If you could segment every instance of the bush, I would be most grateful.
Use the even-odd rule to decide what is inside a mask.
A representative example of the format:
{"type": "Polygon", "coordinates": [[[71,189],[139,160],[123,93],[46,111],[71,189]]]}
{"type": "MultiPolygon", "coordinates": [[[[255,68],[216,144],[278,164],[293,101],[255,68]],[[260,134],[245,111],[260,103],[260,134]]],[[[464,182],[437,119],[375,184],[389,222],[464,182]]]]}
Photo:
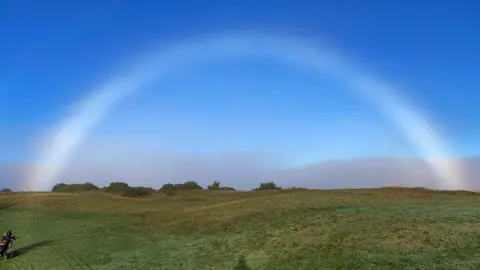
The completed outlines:
{"type": "Polygon", "coordinates": [[[127,184],[128,183],[122,182],[113,182],[109,184],[109,186],[104,188],[103,191],[112,194],[114,194],[126,197],[138,197],[150,195],[156,191],[152,188],[148,187],[137,186],[139,187],[132,187],[127,184]]]}
{"type": "Polygon", "coordinates": [[[8,188],[4,188],[0,190],[0,192],[8,193],[13,191],[8,188]]]}
{"type": "Polygon", "coordinates": [[[220,187],[220,183],[219,181],[215,181],[211,184],[213,185],[208,185],[207,189],[211,190],[215,189],[219,189],[220,187]]]}
{"type": "Polygon", "coordinates": [[[159,190],[159,192],[162,192],[168,195],[175,195],[178,191],[183,190],[203,190],[203,189],[197,182],[193,181],[188,181],[181,184],[177,184],[167,183],[162,186],[159,190]]]}
{"type": "Polygon", "coordinates": [[[51,191],[54,192],[61,192],[68,193],[81,192],[98,190],[100,188],[91,183],[87,182],[88,183],[80,184],[69,184],[61,183],[54,185],[54,186],[51,191]]]}
{"type": "Polygon", "coordinates": [[[161,192],[165,193],[167,195],[175,195],[178,191],[179,190],[178,186],[170,183],[166,183],[168,184],[164,184],[159,190],[161,192]]]}
{"type": "Polygon", "coordinates": [[[63,183],[59,183],[59,184],[54,185],[51,191],[54,192],[66,192],[66,189],[67,191],[69,185],[63,183]]]}
{"type": "Polygon", "coordinates": [[[150,195],[155,192],[155,190],[149,187],[143,187],[139,186],[141,187],[130,187],[124,190],[120,195],[126,197],[137,197],[146,196],[150,195]]]}
{"type": "Polygon", "coordinates": [[[168,183],[166,184],[165,184],[158,190],[161,191],[169,190],[175,188],[176,188],[174,184],[168,183]]]}
{"type": "Polygon", "coordinates": [[[198,189],[203,190],[203,189],[197,182],[193,181],[188,181],[181,184],[177,184],[179,187],[179,189],[183,189],[190,190],[198,189]]]}
{"type": "Polygon", "coordinates": [[[103,189],[104,191],[104,192],[121,195],[122,194],[127,191],[130,187],[127,183],[123,182],[113,182],[103,189]]]}
{"type": "Polygon", "coordinates": [[[264,182],[266,183],[261,183],[258,188],[254,189],[257,190],[278,190],[282,188],[278,187],[277,187],[275,183],[271,182],[264,182]]]}

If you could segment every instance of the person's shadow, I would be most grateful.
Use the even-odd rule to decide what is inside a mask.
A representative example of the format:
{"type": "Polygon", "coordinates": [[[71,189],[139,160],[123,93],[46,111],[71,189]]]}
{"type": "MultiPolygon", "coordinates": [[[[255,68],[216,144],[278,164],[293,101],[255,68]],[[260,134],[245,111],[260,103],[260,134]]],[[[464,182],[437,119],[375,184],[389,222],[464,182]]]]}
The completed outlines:
{"type": "Polygon", "coordinates": [[[48,240],[50,241],[43,241],[32,244],[18,248],[15,248],[15,255],[20,255],[28,253],[28,252],[41,247],[45,246],[52,245],[54,241],[48,240]]]}
{"type": "Polygon", "coordinates": [[[12,207],[18,204],[18,202],[3,202],[1,203],[0,204],[0,210],[7,210],[12,207]]]}

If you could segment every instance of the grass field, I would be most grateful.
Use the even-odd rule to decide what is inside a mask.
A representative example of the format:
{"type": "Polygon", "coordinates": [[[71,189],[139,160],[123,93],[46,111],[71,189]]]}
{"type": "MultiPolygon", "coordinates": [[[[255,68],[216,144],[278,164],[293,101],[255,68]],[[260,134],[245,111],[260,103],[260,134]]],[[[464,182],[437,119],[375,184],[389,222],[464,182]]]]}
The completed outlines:
{"type": "Polygon", "coordinates": [[[168,196],[160,194],[144,199],[130,199],[99,193],[72,194],[34,193],[18,193],[0,196],[0,229],[6,230],[10,227],[20,238],[14,243],[20,255],[8,261],[0,260],[0,269],[233,269],[241,256],[245,256],[248,267],[254,269],[480,269],[480,198],[477,194],[438,192],[419,189],[385,188],[368,190],[334,190],[330,191],[298,190],[245,192],[213,191],[187,191],[168,196]]]}

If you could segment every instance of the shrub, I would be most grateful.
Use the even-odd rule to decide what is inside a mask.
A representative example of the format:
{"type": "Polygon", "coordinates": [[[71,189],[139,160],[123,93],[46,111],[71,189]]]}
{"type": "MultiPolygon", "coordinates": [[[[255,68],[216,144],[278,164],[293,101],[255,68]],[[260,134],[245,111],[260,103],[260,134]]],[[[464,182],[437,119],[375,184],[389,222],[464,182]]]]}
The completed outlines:
{"type": "Polygon", "coordinates": [[[161,192],[165,193],[167,195],[175,195],[178,191],[179,190],[178,186],[170,183],[166,183],[168,184],[164,184],[159,190],[161,192]]]}
{"type": "Polygon", "coordinates": [[[263,182],[265,183],[261,183],[258,188],[254,189],[257,190],[278,190],[282,188],[278,187],[277,187],[275,183],[271,182],[263,182]]]}
{"type": "Polygon", "coordinates": [[[64,192],[68,189],[68,185],[63,183],[59,183],[59,184],[54,185],[51,191],[54,192],[64,192]]]}
{"type": "Polygon", "coordinates": [[[215,181],[211,184],[213,185],[208,185],[207,189],[211,190],[215,189],[219,189],[220,187],[220,183],[219,181],[215,181]]]}
{"type": "Polygon", "coordinates": [[[0,190],[0,192],[5,192],[3,193],[11,192],[13,191],[8,188],[4,188],[0,190]]]}
{"type": "Polygon", "coordinates": [[[188,181],[181,184],[175,184],[167,183],[162,186],[159,190],[159,191],[164,193],[168,195],[174,195],[180,190],[203,190],[203,189],[197,182],[193,181],[188,181]]]}
{"type": "Polygon", "coordinates": [[[127,184],[128,183],[122,182],[112,182],[108,186],[104,188],[104,192],[105,192],[122,196],[127,197],[138,197],[150,195],[156,191],[152,188],[148,187],[137,186],[139,187],[132,187],[127,184]]]}
{"type": "Polygon", "coordinates": [[[123,191],[120,195],[126,197],[138,197],[150,195],[156,191],[152,188],[148,187],[143,187],[139,186],[141,187],[129,187],[123,191]]]}
{"type": "Polygon", "coordinates": [[[104,190],[105,192],[114,194],[118,194],[120,195],[127,191],[130,187],[127,183],[123,182],[113,182],[108,185],[110,186],[105,187],[104,190]]]}
{"type": "Polygon", "coordinates": [[[184,189],[189,190],[198,189],[203,190],[203,189],[197,182],[193,181],[188,181],[181,184],[179,184],[179,189],[184,189]]]}
{"type": "Polygon", "coordinates": [[[81,192],[98,190],[100,188],[91,183],[87,182],[88,183],[80,184],[69,184],[61,183],[54,185],[54,186],[51,191],[54,192],[63,192],[68,193],[81,192]]]}
{"type": "Polygon", "coordinates": [[[163,191],[168,190],[175,188],[175,185],[170,183],[167,183],[163,185],[159,190],[159,191],[163,191]]]}

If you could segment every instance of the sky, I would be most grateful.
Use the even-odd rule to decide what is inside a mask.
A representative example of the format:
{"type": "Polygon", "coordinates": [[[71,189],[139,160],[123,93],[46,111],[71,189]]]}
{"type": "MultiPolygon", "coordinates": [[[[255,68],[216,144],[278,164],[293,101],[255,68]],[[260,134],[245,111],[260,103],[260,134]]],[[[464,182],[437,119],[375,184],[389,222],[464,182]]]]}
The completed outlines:
{"type": "MultiPolygon", "coordinates": [[[[0,163],[35,167],[39,151],[46,148],[39,142],[53,136],[52,132],[85,97],[101,85],[129,68],[138,59],[161,48],[196,37],[245,31],[283,35],[311,41],[315,44],[327,44],[349,61],[362,64],[371,73],[401,90],[401,96],[416,106],[438,131],[443,142],[451,147],[454,156],[476,156],[480,150],[478,142],[480,124],[477,89],[480,84],[477,66],[479,55],[480,4],[475,1],[332,1],[172,1],[5,1],[0,2],[1,50],[0,73],[0,163]]],[[[74,175],[104,183],[115,177],[132,181],[143,172],[145,181],[137,180],[141,184],[158,185],[170,179],[181,181],[203,173],[204,181],[219,176],[232,185],[242,185],[239,179],[268,177],[268,172],[331,160],[418,155],[418,148],[406,139],[388,117],[381,114],[377,108],[333,77],[312,72],[266,57],[247,57],[232,60],[205,62],[200,66],[181,69],[159,77],[115,105],[63,162],[69,164],[54,181],[72,181],[74,175]],[[68,167],[75,167],[69,175],[68,167]]]]}

